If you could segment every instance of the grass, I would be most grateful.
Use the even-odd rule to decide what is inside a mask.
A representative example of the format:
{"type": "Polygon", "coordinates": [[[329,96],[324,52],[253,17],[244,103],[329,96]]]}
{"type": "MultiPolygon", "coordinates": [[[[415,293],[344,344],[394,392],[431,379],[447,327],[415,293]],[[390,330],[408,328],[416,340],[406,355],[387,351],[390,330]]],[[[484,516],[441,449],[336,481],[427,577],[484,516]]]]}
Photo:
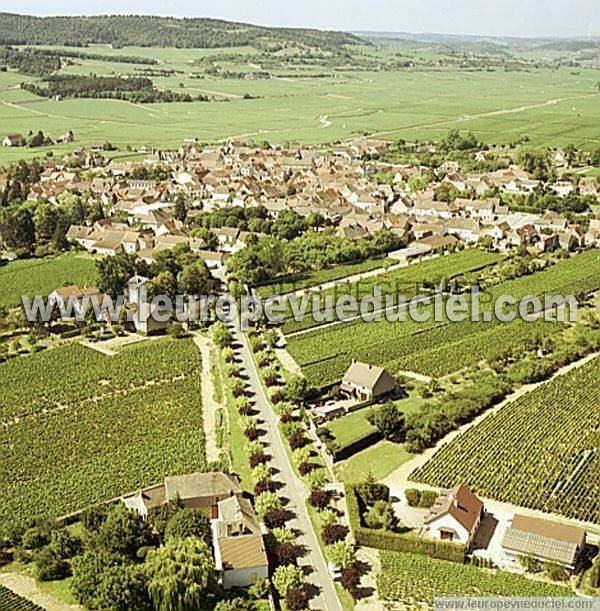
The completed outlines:
{"type": "Polygon", "coordinates": [[[345,446],[364,438],[372,433],[376,432],[376,428],[368,422],[369,408],[364,408],[341,417],[330,422],[326,426],[334,436],[339,446],[345,446]]]}
{"type": "Polygon", "coordinates": [[[348,484],[363,482],[368,474],[372,473],[376,480],[380,480],[384,478],[413,456],[400,444],[393,443],[389,441],[383,441],[361,452],[356,454],[349,459],[338,463],[335,467],[335,471],[338,478],[348,484]]]}
{"type": "Polygon", "coordinates": [[[55,289],[71,284],[92,286],[96,280],[96,267],[93,259],[87,255],[77,254],[67,254],[52,258],[16,260],[0,267],[0,306],[13,307],[21,304],[21,295],[27,295],[31,297],[35,295],[47,296],[55,289]]]}

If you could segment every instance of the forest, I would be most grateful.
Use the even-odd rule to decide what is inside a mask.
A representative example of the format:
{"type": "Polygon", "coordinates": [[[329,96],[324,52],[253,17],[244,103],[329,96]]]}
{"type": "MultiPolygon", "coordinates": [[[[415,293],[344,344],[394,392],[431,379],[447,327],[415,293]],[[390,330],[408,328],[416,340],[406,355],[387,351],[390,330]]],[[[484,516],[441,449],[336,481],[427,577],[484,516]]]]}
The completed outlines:
{"type": "Polygon", "coordinates": [[[356,36],[346,33],[321,31],[308,29],[272,28],[201,18],[180,19],[168,17],[145,16],[39,17],[6,13],[0,13],[0,44],[61,45],[81,47],[94,43],[110,44],[114,47],[135,46],[149,47],[207,48],[252,46],[272,51],[282,48],[289,43],[333,51],[341,45],[367,44],[356,36]]]}

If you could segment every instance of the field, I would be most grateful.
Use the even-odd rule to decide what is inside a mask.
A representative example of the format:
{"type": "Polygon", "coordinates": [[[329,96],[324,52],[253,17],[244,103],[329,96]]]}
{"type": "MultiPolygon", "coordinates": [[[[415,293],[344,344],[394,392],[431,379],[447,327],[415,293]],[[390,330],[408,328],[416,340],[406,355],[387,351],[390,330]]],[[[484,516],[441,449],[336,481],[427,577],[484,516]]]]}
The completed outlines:
{"type": "Polygon", "coordinates": [[[23,523],[35,517],[60,515],[161,480],[165,475],[201,470],[205,467],[204,444],[200,395],[200,362],[198,350],[191,340],[158,339],[122,348],[117,356],[109,357],[79,345],[55,349],[0,364],[0,376],[3,381],[0,408],[3,427],[0,433],[0,443],[3,453],[0,487],[4,493],[0,501],[0,524],[4,528],[15,522],[23,523]]]}
{"type": "Polygon", "coordinates": [[[434,597],[457,596],[481,597],[494,596],[571,596],[571,589],[562,586],[531,580],[520,575],[504,572],[494,572],[467,565],[432,559],[424,555],[380,551],[382,569],[377,578],[378,591],[381,598],[390,601],[400,602],[410,607],[419,603],[424,603],[429,607],[433,607],[434,597]]]}
{"type": "Polygon", "coordinates": [[[96,280],[96,267],[93,259],[85,255],[71,254],[49,259],[27,259],[14,261],[0,267],[0,306],[13,307],[21,304],[21,295],[33,296],[37,295],[48,296],[54,289],[71,284],[93,286],[96,280]]]}
{"type": "MultiPolygon", "coordinates": [[[[360,320],[331,326],[288,337],[288,350],[313,384],[323,386],[339,380],[353,359],[385,367],[391,372],[399,370],[411,370],[422,374],[440,377],[491,358],[509,347],[528,346],[533,337],[553,335],[560,327],[561,323],[529,323],[517,320],[511,323],[477,322],[466,321],[460,323],[436,322],[432,319],[422,324],[408,320],[404,322],[364,322],[360,320]]],[[[518,299],[528,295],[558,294],[571,295],[583,291],[600,290],[600,252],[596,249],[583,253],[536,274],[501,283],[488,290],[487,294],[492,299],[502,295],[510,295],[518,299]]],[[[482,310],[487,308],[482,297],[482,310]]]]}
{"type": "Polygon", "coordinates": [[[344,278],[383,267],[387,263],[392,263],[391,259],[380,259],[371,259],[358,263],[341,264],[331,268],[299,274],[287,279],[259,287],[257,290],[260,296],[264,299],[272,295],[282,295],[344,278]]]}
{"type": "MultiPolygon", "coordinates": [[[[533,144],[564,146],[571,143],[585,149],[595,149],[600,141],[600,110],[595,71],[541,68],[518,72],[495,68],[478,70],[436,66],[381,70],[302,63],[270,66],[271,79],[229,78],[204,74],[206,66],[191,63],[220,50],[122,48],[115,50],[99,45],[89,48],[92,52],[151,57],[160,60],[160,70],[177,72],[153,78],[157,87],[180,92],[214,97],[214,102],[138,104],[115,100],[68,99],[59,101],[45,99],[16,88],[19,83],[34,79],[12,72],[0,73],[0,134],[41,130],[54,138],[72,128],[77,141],[69,146],[54,146],[55,155],[78,146],[112,141],[120,150],[145,144],[174,149],[187,137],[194,136],[205,142],[247,137],[281,143],[288,141],[317,144],[346,139],[362,133],[389,139],[437,139],[452,128],[469,129],[488,144],[508,142],[527,134],[533,144]]],[[[63,73],[96,74],[140,74],[140,65],[94,60],[78,60],[63,73]]],[[[242,74],[252,71],[254,48],[226,49],[239,54],[237,61],[220,63],[221,68],[242,74]]],[[[0,164],[41,154],[37,149],[0,149],[0,164]]]]}
{"type": "Polygon", "coordinates": [[[16,594],[9,589],[1,585],[0,586],[0,609],[3,611],[42,611],[43,608],[22,597],[16,594]]]}
{"type": "MultiPolygon", "coordinates": [[[[501,261],[504,257],[499,254],[476,249],[470,249],[416,263],[357,281],[352,282],[341,280],[332,288],[320,292],[318,296],[318,310],[324,314],[329,309],[334,311],[336,299],[344,295],[350,295],[357,299],[373,294],[376,288],[380,288],[382,296],[404,294],[407,299],[424,292],[422,287],[425,282],[431,284],[454,278],[458,276],[483,269],[501,261]],[[330,299],[333,305],[327,305],[330,299]]],[[[311,295],[305,317],[298,322],[292,318],[292,310],[288,306],[287,317],[282,329],[285,334],[318,326],[323,323],[316,321],[311,314],[314,310],[311,295]]]]}
{"type": "Polygon", "coordinates": [[[413,479],[446,488],[463,481],[481,495],[522,506],[556,513],[594,523],[600,523],[600,447],[599,439],[600,421],[600,385],[600,358],[596,358],[583,366],[540,386],[531,392],[486,418],[437,452],[429,462],[411,475],[413,479]]]}

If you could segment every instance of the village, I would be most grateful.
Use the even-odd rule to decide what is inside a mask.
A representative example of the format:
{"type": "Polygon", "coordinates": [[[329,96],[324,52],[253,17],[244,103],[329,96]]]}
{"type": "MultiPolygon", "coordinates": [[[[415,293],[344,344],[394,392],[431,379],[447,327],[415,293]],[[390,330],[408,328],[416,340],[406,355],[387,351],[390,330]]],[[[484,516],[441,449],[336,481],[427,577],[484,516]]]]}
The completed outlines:
{"type": "MultiPolygon", "coordinates": [[[[385,155],[388,145],[382,142],[358,141],[350,145],[323,150],[308,148],[282,149],[278,147],[250,148],[236,142],[221,146],[184,145],[176,152],[153,151],[140,161],[108,161],[98,153],[79,150],[57,163],[48,161],[38,183],[32,185],[26,199],[53,202],[61,193],[76,193],[101,204],[106,217],[90,225],[72,225],[66,234],[69,241],[98,256],[132,252],[150,263],[157,252],[185,243],[211,266],[222,267],[229,255],[244,247],[252,231],[223,226],[210,229],[219,242],[211,247],[201,238],[193,237],[194,222],[215,209],[261,209],[268,218],[276,219],[284,210],[304,218],[319,215],[321,226],[335,227],[338,235],[352,242],[386,229],[406,241],[407,247],[388,254],[394,259],[409,260],[435,251],[484,241],[497,251],[523,246],[534,252],[547,252],[560,248],[571,250],[600,241],[600,222],[592,219],[586,231],[563,215],[550,211],[541,213],[519,212],[505,203],[507,197],[547,191],[564,198],[575,193],[600,198],[600,186],[594,178],[584,178],[576,185],[564,179],[548,185],[532,179],[524,169],[512,164],[508,169],[480,174],[464,173],[456,162],[446,162],[436,169],[432,180],[423,184],[422,178],[430,173],[427,167],[390,164],[369,159],[385,155]],[[438,201],[436,194],[440,186],[452,187],[458,195],[453,201],[438,201]],[[394,177],[390,185],[376,180],[384,172],[394,177]],[[165,178],[133,177],[143,175],[161,170],[165,178]],[[412,178],[421,184],[412,189],[412,178]]],[[[557,153],[557,165],[563,158],[557,153]]]]}

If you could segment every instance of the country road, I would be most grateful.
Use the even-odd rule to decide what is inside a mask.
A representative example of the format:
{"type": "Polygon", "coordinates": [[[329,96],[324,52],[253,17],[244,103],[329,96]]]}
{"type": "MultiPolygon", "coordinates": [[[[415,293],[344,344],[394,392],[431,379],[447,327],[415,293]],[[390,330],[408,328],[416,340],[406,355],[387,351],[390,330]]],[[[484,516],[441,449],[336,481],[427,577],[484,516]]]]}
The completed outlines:
{"type": "Polygon", "coordinates": [[[267,453],[271,455],[273,465],[278,472],[272,477],[274,481],[281,486],[277,493],[289,500],[286,509],[295,514],[295,518],[288,521],[288,526],[300,533],[297,539],[298,544],[306,549],[306,555],[299,559],[299,565],[311,572],[307,577],[309,582],[318,588],[319,593],[310,600],[310,608],[326,611],[342,611],[334,584],[327,569],[326,562],[311,523],[305,503],[307,495],[306,488],[293,469],[280,436],[276,415],[265,393],[249,348],[246,336],[235,323],[229,326],[235,338],[235,352],[240,359],[255,401],[255,407],[259,414],[260,428],[265,430],[266,434],[260,439],[265,443],[267,453]]]}

